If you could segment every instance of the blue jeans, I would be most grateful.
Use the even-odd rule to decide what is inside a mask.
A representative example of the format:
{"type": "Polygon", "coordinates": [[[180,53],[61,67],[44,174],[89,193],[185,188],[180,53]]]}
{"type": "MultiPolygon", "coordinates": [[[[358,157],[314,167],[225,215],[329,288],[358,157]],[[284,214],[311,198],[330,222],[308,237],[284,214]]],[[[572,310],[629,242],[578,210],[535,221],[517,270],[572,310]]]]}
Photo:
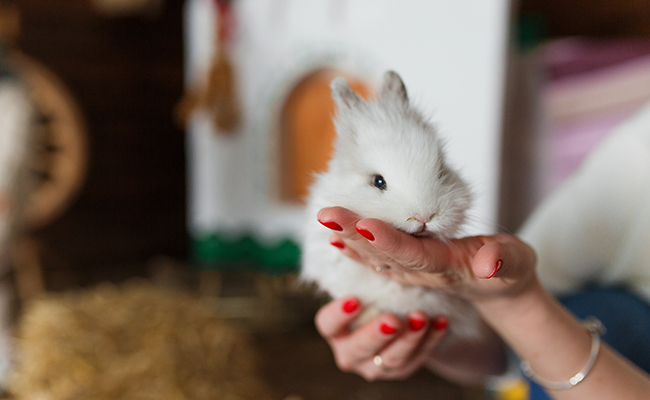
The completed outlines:
{"type": "MultiPolygon", "coordinates": [[[[603,338],[606,343],[645,371],[650,372],[650,305],[639,297],[623,289],[607,288],[592,288],[559,299],[577,318],[583,319],[590,316],[594,316],[602,321],[607,330],[603,338]]],[[[531,381],[530,400],[548,400],[549,398],[541,387],[531,381]]]]}

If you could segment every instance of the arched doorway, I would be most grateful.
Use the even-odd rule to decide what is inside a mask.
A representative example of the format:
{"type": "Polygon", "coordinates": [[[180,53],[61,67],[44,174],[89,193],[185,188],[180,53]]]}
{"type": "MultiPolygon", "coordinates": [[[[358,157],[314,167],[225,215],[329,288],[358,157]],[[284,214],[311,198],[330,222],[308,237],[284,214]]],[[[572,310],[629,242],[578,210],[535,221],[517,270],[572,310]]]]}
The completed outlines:
{"type": "Polygon", "coordinates": [[[335,112],[335,104],[331,96],[330,83],[336,76],[345,76],[353,90],[366,99],[372,92],[369,86],[359,79],[331,69],[316,70],[301,80],[290,93],[281,111],[280,120],[280,197],[282,201],[293,203],[303,203],[314,173],[325,171],[333,149],[333,142],[336,135],[334,126],[331,119],[335,112]]]}

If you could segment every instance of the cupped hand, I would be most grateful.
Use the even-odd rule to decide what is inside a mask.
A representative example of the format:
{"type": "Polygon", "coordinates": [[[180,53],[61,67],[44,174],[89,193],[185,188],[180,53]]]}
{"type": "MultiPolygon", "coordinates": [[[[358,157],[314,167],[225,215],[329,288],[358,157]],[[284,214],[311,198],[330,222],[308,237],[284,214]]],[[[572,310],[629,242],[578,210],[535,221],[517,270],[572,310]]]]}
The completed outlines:
{"type": "Polygon", "coordinates": [[[471,300],[482,300],[490,297],[506,296],[518,293],[526,289],[534,281],[536,256],[532,248],[514,236],[503,234],[491,236],[476,236],[444,241],[433,238],[411,236],[378,219],[362,219],[356,214],[342,207],[323,208],[318,215],[318,220],[334,232],[330,242],[348,256],[403,284],[441,289],[462,296],[471,300]]]}
{"type": "Polygon", "coordinates": [[[348,297],[334,300],[321,308],[316,315],[315,322],[318,331],[326,340],[332,349],[337,366],[345,372],[353,372],[371,381],[380,379],[391,380],[405,379],[410,376],[424,365],[436,347],[443,339],[446,333],[447,319],[442,316],[431,319],[419,310],[411,312],[406,321],[402,321],[393,314],[382,315],[354,329],[350,327],[362,311],[363,307],[359,300],[353,297],[348,297]]]}

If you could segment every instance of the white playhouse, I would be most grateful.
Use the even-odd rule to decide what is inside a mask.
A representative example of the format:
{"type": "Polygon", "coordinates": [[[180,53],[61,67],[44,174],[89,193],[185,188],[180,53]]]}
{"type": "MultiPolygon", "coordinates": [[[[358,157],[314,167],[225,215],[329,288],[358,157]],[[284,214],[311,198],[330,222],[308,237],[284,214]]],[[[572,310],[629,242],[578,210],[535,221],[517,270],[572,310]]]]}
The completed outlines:
{"type": "Polygon", "coordinates": [[[186,5],[186,83],[188,90],[207,85],[214,61],[226,52],[231,69],[232,97],[238,104],[238,123],[226,129],[217,127],[209,110],[196,107],[187,120],[188,187],[189,231],[195,258],[206,265],[222,266],[247,264],[278,270],[295,267],[299,259],[299,237],[305,218],[302,211],[302,200],[312,172],[325,167],[333,134],[330,118],[334,108],[329,91],[329,81],[338,74],[347,77],[356,91],[371,96],[384,72],[389,69],[397,71],[403,78],[413,103],[429,115],[446,141],[451,162],[471,184],[475,199],[466,233],[491,233],[495,229],[498,197],[503,93],[510,12],[509,0],[466,0],[461,2],[444,0],[189,0],[186,5]]]}

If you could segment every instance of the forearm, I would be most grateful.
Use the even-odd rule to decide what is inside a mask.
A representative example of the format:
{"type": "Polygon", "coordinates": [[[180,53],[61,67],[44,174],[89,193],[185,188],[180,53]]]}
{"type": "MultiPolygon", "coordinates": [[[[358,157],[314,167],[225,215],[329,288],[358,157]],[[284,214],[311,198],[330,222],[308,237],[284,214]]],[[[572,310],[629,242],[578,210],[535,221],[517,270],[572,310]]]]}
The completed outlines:
{"type": "MultiPolygon", "coordinates": [[[[550,381],[562,382],[567,380],[583,368],[587,361],[591,346],[591,337],[583,326],[547,292],[535,279],[530,289],[512,297],[495,298],[478,303],[477,307],[485,319],[490,324],[521,358],[529,362],[536,374],[550,381]]],[[[647,398],[647,394],[650,390],[650,378],[631,363],[602,343],[600,352],[592,369],[583,382],[572,388],[554,391],[550,394],[558,400],[571,399],[610,399],[614,398],[635,399],[647,398]]]]}
{"type": "Polygon", "coordinates": [[[507,358],[504,343],[489,326],[485,325],[481,337],[473,341],[451,339],[448,343],[445,343],[433,353],[426,365],[428,369],[449,380],[461,384],[479,384],[484,382],[486,378],[504,373],[507,367],[507,358]]]}

